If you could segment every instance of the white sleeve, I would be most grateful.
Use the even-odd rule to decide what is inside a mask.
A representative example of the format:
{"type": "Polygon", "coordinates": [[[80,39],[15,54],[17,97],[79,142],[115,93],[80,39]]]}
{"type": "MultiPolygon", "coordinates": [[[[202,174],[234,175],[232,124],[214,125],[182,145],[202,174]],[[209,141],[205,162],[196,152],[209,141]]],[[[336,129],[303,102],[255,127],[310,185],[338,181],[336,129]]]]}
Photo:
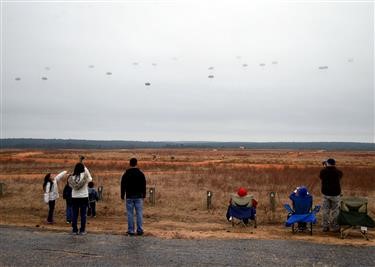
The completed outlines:
{"type": "Polygon", "coordinates": [[[56,175],[54,179],[57,181],[55,182],[57,182],[66,175],[67,171],[62,171],[64,172],[61,172],[57,175],[56,175]]]}
{"type": "Polygon", "coordinates": [[[49,191],[50,193],[51,184],[49,181],[46,185],[45,189],[44,198],[44,202],[47,204],[49,201],[49,191]]]}
{"type": "Polygon", "coordinates": [[[85,167],[85,174],[87,175],[88,179],[87,181],[90,182],[93,180],[91,175],[88,169],[85,167]]]}

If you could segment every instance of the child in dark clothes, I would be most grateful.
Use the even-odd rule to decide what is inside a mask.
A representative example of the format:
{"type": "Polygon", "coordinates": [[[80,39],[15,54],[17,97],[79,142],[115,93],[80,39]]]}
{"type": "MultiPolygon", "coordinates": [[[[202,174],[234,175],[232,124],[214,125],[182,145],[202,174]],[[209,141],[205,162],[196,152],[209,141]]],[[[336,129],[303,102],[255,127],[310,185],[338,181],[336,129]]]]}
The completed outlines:
{"type": "Polygon", "coordinates": [[[72,222],[72,188],[70,187],[68,182],[67,182],[64,188],[63,193],[63,199],[67,200],[66,201],[66,223],[69,224],[72,222]]]}
{"type": "Polygon", "coordinates": [[[94,184],[93,182],[89,182],[88,184],[89,200],[89,204],[87,216],[96,217],[96,201],[98,201],[98,194],[95,188],[94,189],[94,184]]]}

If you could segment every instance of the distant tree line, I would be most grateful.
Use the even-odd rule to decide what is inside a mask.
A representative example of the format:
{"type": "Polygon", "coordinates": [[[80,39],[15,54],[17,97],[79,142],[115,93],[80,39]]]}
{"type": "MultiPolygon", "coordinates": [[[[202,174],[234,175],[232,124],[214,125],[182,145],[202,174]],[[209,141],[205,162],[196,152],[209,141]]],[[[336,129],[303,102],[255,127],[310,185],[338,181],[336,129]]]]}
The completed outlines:
{"type": "Polygon", "coordinates": [[[293,149],[300,150],[304,149],[311,150],[346,150],[375,151],[375,143],[341,142],[208,142],[202,141],[198,142],[190,141],[173,142],[145,141],[121,141],[115,140],[111,141],[97,140],[58,139],[43,139],[21,138],[11,138],[9,139],[0,139],[0,148],[3,149],[7,148],[10,149],[125,149],[148,148],[205,148],[218,149],[223,148],[254,149],[293,149]]]}

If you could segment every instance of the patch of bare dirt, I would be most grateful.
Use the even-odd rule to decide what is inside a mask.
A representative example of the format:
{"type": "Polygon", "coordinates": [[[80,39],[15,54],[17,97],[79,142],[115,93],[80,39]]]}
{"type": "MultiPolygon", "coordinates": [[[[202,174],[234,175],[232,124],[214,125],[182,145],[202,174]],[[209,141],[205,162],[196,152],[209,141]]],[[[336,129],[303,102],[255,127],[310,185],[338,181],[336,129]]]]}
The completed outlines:
{"type": "MultiPolygon", "coordinates": [[[[189,222],[177,222],[173,220],[152,220],[151,222],[146,219],[144,223],[145,235],[168,239],[249,239],[278,240],[297,240],[325,244],[360,246],[375,246],[375,233],[371,228],[369,234],[370,240],[366,241],[360,234],[359,231],[352,231],[347,238],[343,239],[339,238],[339,233],[323,233],[318,225],[314,230],[312,236],[308,233],[301,233],[293,234],[290,229],[279,224],[271,225],[260,225],[256,228],[249,226],[245,227],[240,225],[236,225],[232,227],[231,223],[223,222],[212,223],[200,222],[193,223],[189,222]]],[[[8,225],[29,227],[33,227],[37,230],[66,231],[68,234],[71,230],[71,226],[63,221],[59,221],[52,225],[48,225],[37,216],[31,217],[10,215],[0,221],[0,225],[8,225]]],[[[127,225],[125,217],[109,217],[103,218],[97,217],[95,218],[88,218],[87,231],[94,233],[125,234],[127,225]]]]}

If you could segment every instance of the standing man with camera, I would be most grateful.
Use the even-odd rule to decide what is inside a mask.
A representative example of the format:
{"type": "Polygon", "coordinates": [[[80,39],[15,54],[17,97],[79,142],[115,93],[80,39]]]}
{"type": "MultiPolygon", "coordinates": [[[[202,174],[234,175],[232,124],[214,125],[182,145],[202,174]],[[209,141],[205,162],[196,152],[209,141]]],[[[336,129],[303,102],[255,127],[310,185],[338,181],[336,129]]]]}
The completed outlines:
{"type": "Polygon", "coordinates": [[[340,205],[341,186],[340,184],[343,172],[336,168],[336,161],[332,158],[331,158],[323,162],[324,168],[320,171],[321,187],[321,191],[323,195],[323,205],[322,209],[323,213],[323,227],[322,231],[327,232],[330,230],[334,232],[339,231],[339,226],[337,223],[337,218],[339,213],[340,205]]]}
{"type": "Polygon", "coordinates": [[[134,208],[136,213],[136,221],[137,229],[136,231],[137,235],[143,235],[143,230],[142,226],[143,222],[143,200],[146,195],[146,181],[145,176],[141,170],[137,166],[137,158],[130,158],[130,166],[123,175],[121,181],[121,198],[123,201],[126,193],[126,199],[125,203],[127,212],[128,228],[127,235],[131,236],[135,235],[134,224],[134,208]]]}

